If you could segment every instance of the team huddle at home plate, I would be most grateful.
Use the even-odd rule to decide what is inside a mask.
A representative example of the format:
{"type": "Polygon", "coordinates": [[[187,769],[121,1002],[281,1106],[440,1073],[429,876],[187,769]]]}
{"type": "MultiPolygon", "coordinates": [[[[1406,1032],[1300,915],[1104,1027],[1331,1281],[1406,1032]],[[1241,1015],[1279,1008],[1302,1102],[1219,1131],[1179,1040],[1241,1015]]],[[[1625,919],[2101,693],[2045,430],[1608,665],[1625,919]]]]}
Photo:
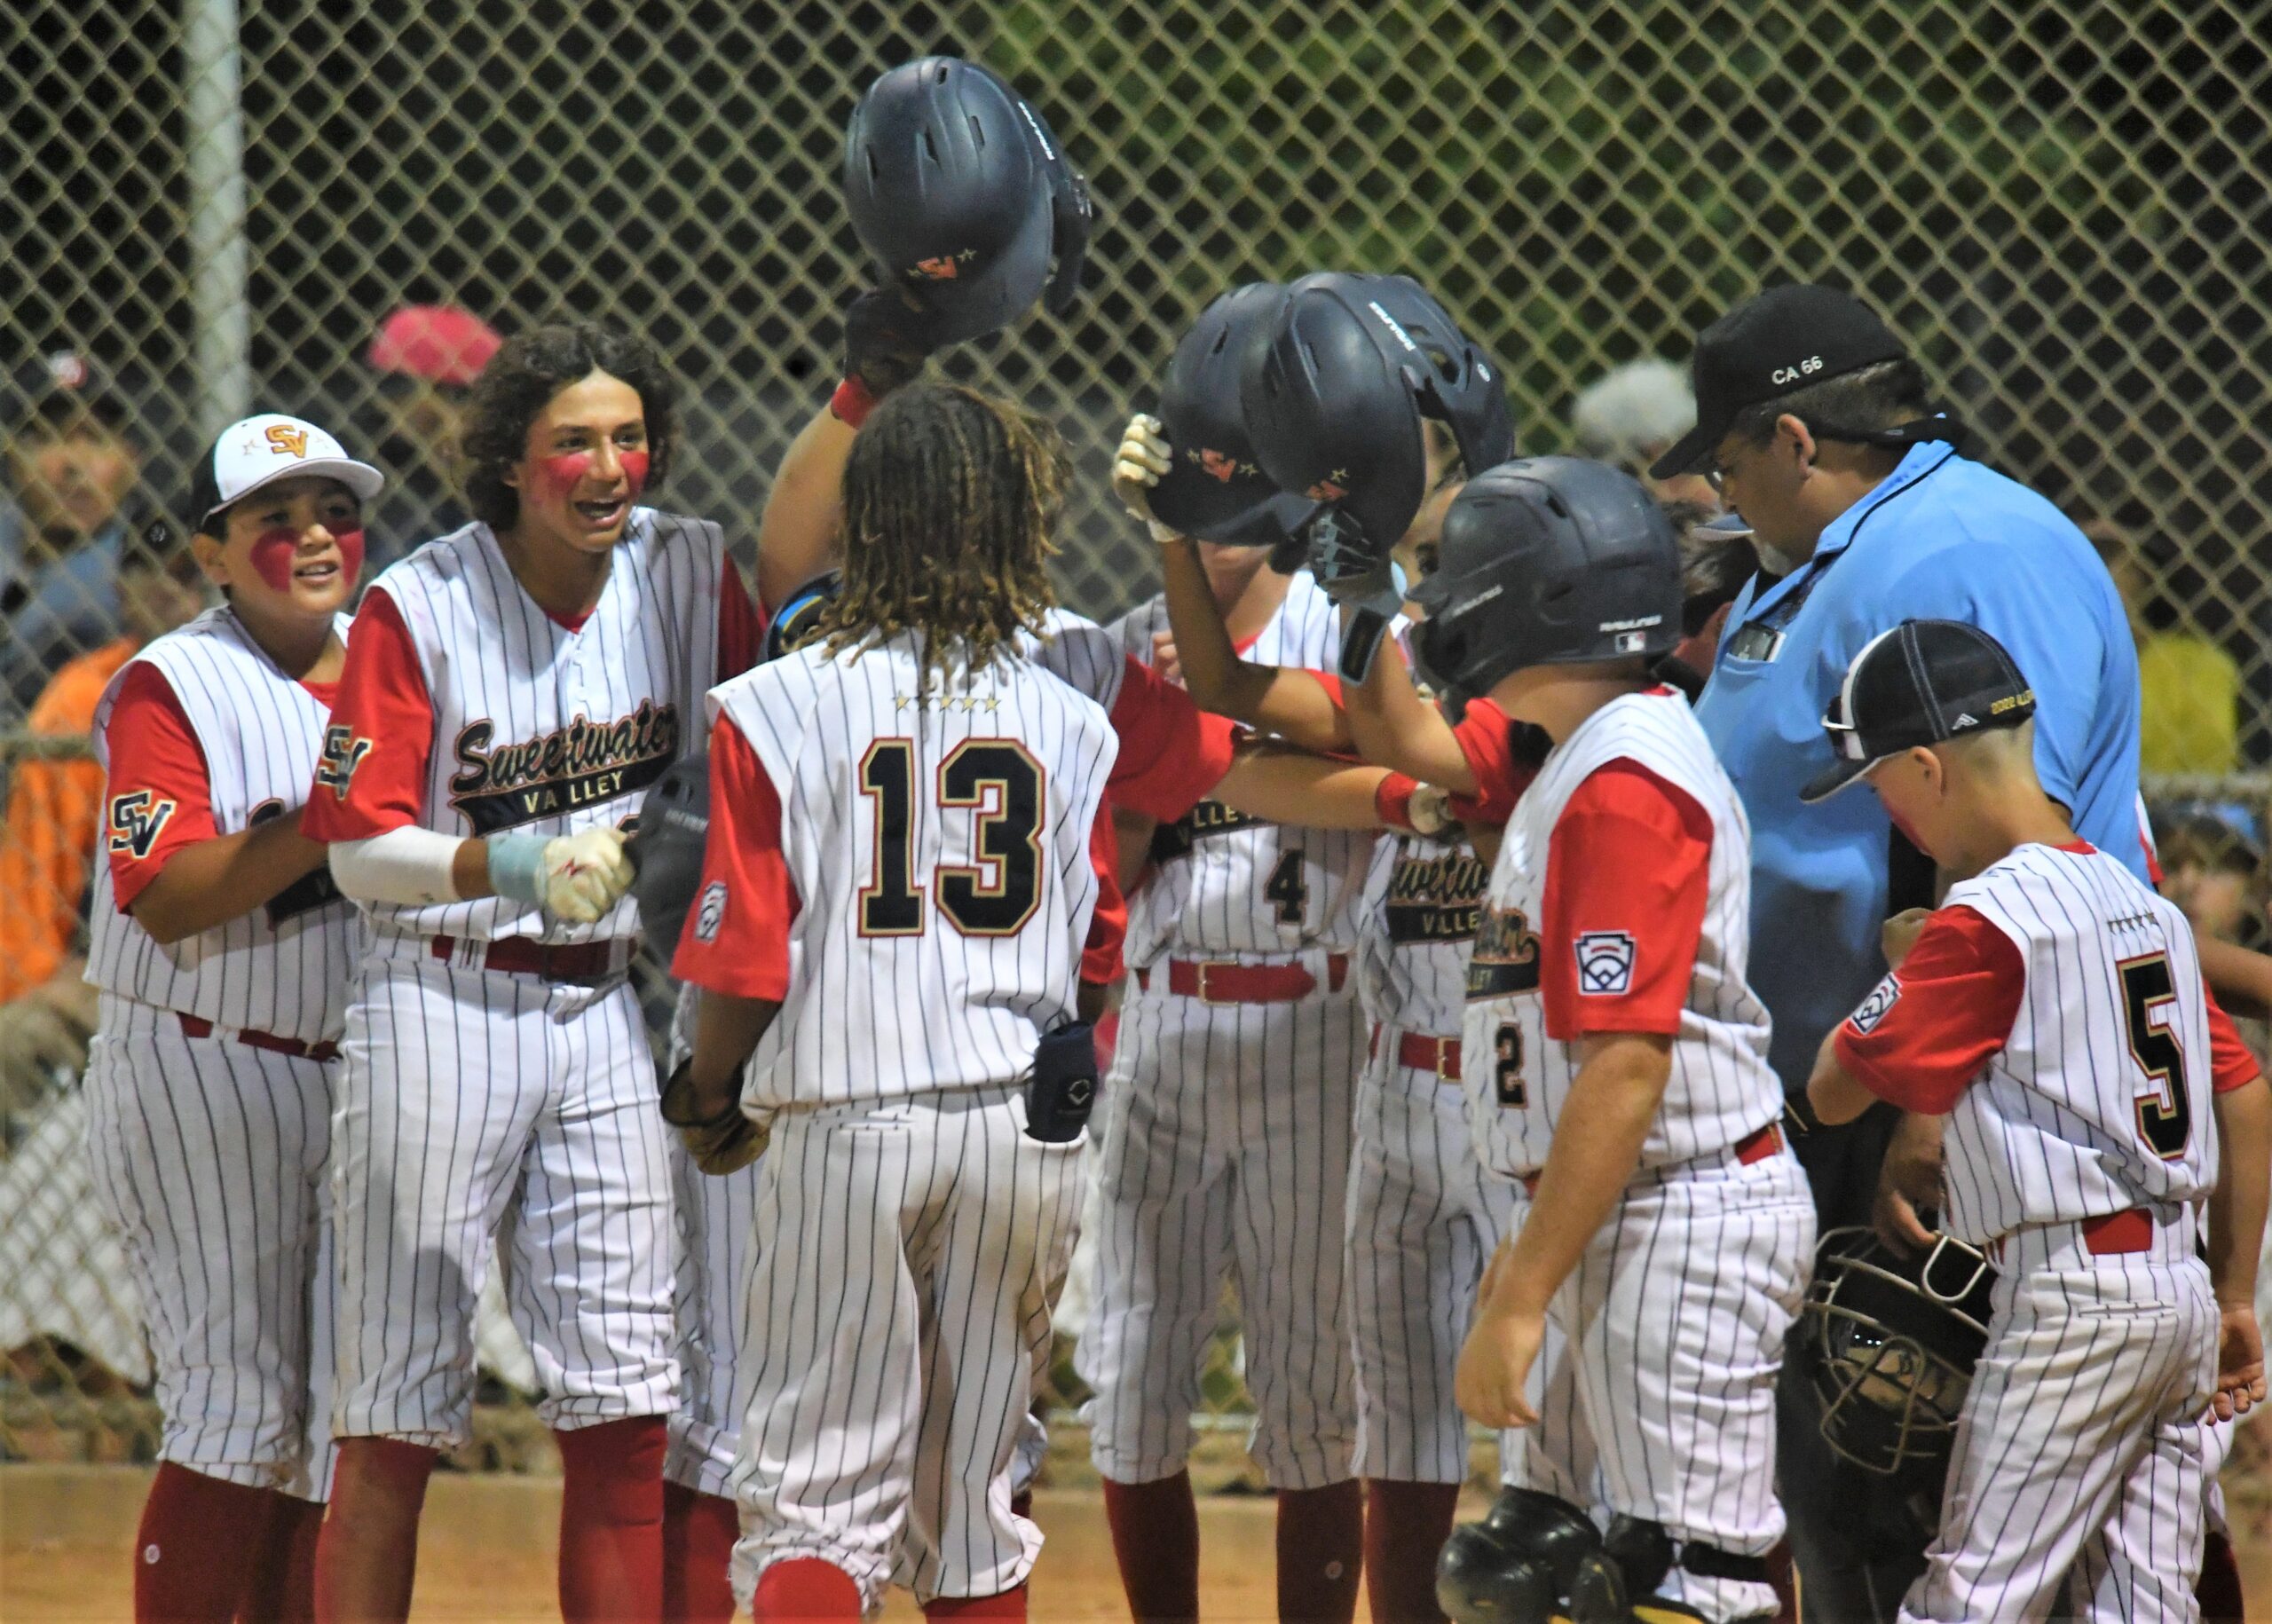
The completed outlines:
{"type": "Polygon", "coordinates": [[[1075,1355],[1113,1549],[1135,1618],[1202,1617],[1191,1423],[1227,1282],[1235,1289],[1255,1466],[1275,1496],[1277,1611],[1297,1620],[1492,1620],[2197,1619],[2236,1597],[2215,1481],[2236,1419],[2266,1393],[2252,1297],[2272,1165],[2272,1098],[2221,1005],[2261,989],[2260,965],[2205,960],[2140,832],[2137,666],[2111,580],[2071,523],[1980,461],[1891,330],[1837,288],[1771,287],[1697,335],[1696,426],[1646,469],[1520,454],[1502,370],[1409,276],[1335,272],[1228,288],[1193,320],[1118,444],[1114,493],[1157,543],[1163,591],[1106,626],[1058,606],[1048,566],[1073,470],[1055,430],[1011,400],[925,376],[931,357],[1078,297],[1093,212],[1083,181],[1034,107],[986,68],[929,57],[877,79],[847,130],[846,204],[876,278],[846,309],[843,374],[785,453],[756,532],[656,505],[683,447],[669,371],[637,335],[572,322],[509,337],[473,384],[463,444],[469,522],[362,581],[362,514],[383,480],[321,425],[269,412],[220,434],[178,516],[220,605],[147,646],[113,678],[97,720],[107,822],[88,975],[103,991],[87,1086],[97,1178],[146,1303],[166,1430],[134,1557],[140,1619],[406,1619],[429,1475],[471,1428],[475,1306],[493,1263],[563,1457],[559,1604],[570,1620],[872,1619],[900,1586],[933,1618],[1022,1619],[1045,1539],[1030,1514],[1053,1315],[1085,1228],[1094,1302],[1075,1355]],[[1456,1506],[1491,1432],[1499,1492],[1479,1522],[1456,1506]],[[643,946],[678,988],[674,1010],[643,1008],[630,972],[643,946]]]}

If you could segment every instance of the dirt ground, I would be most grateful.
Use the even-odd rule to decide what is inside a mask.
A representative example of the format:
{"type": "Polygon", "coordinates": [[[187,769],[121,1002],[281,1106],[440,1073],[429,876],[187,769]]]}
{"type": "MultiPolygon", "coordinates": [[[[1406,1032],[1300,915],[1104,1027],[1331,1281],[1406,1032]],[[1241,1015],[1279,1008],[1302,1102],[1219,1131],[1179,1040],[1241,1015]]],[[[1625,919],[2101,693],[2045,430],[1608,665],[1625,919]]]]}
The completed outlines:
{"type": "MultiPolygon", "coordinates": [[[[0,1619],[11,1624],[130,1618],[130,1546],[149,1474],[136,1468],[17,1465],[0,1469],[0,1619]]],[[[434,1481],[424,1524],[414,1620],[555,1620],[557,1480],[504,1475],[443,1475],[434,1481]]],[[[1030,1612],[1036,1620],[1126,1619],[1100,1500],[1091,1489],[1042,1490],[1035,1512],[1050,1541],[1033,1580],[1030,1612]]],[[[1202,1498],[1203,1602],[1209,1624],[1272,1617],[1272,1502],[1262,1496],[1209,1495],[1202,1498]]],[[[2272,1617],[2272,1546],[2257,1546],[2243,1553],[2252,1613],[2272,1617]]],[[[895,1595],[884,1617],[898,1624],[921,1620],[905,1595],[895,1595]]]]}

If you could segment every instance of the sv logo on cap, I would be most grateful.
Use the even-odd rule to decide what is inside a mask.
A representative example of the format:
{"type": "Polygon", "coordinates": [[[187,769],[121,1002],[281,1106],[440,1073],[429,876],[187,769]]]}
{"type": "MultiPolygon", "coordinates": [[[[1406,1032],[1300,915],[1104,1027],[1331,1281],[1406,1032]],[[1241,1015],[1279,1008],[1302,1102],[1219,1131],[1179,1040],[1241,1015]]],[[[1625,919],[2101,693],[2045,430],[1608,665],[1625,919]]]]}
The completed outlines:
{"type": "Polygon", "coordinates": [[[307,436],[303,429],[280,423],[269,426],[265,431],[265,438],[270,447],[277,453],[301,459],[306,456],[307,436]]]}

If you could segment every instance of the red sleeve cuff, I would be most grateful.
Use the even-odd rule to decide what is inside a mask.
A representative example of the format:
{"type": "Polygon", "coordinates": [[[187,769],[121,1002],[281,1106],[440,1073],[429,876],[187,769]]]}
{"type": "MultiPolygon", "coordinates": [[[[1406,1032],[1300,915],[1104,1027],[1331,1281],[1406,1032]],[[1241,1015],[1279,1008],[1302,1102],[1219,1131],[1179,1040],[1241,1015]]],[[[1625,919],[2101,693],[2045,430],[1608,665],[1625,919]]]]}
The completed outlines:
{"type": "Polygon", "coordinates": [[[721,717],[713,730],[711,744],[712,807],[702,873],[694,904],[673,956],[673,974],[679,979],[728,996],[777,1002],[786,999],[790,980],[789,934],[801,905],[781,846],[781,805],[777,789],[750,745],[729,719],[721,717]]]}
{"type": "Polygon", "coordinates": [[[1508,822],[1520,796],[1536,777],[1537,763],[1517,753],[1513,723],[1494,702],[1481,698],[1471,700],[1460,722],[1454,729],[1454,737],[1479,787],[1472,796],[1452,796],[1449,809],[1463,822],[1498,827],[1508,822]]]}
{"type": "Polygon", "coordinates": [[[170,684],[157,667],[144,661],[129,667],[112,706],[105,732],[108,767],[104,804],[105,847],[112,874],[114,906],[125,913],[181,848],[216,836],[208,766],[192,725],[170,684]]]}
{"type": "Polygon", "coordinates": [[[2257,1080],[2261,1069],[2254,1054],[2248,1048],[2228,1013],[2224,1011],[2205,982],[2204,989],[2211,1041],[2213,1087],[2215,1093],[2231,1092],[2257,1080]]]}
{"type": "Polygon", "coordinates": [[[2025,966],[2016,945],[1978,911],[1960,903],[1940,909],[1928,922],[1897,972],[1889,974],[1836,1032],[1835,1051],[1841,1065],[1873,1092],[1910,1111],[1939,1115],[1949,1110],[2009,1038],[2025,993],[2025,966]]]}
{"type": "Polygon", "coordinates": [[[1186,691],[1164,681],[1151,668],[1130,655],[1111,716],[1120,745],[1108,784],[1114,804],[1169,824],[1181,817],[1221,781],[1233,761],[1235,726],[1229,719],[1201,712],[1186,691]]]}
{"type": "Polygon", "coordinates": [[[301,827],[307,838],[326,842],[361,840],[422,822],[436,717],[412,634],[390,593],[376,587],[366,594],[351,630],[346,658],[301,827]]]}

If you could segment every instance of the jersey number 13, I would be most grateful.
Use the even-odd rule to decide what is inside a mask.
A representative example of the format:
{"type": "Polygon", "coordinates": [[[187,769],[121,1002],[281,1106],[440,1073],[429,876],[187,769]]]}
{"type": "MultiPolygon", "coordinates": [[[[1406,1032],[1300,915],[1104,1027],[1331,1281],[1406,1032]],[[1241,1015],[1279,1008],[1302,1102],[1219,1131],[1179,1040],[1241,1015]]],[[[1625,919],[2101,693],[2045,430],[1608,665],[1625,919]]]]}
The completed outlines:
{"type": "MultiPolygon", "coordinates": [[[[1021,745],[1008,739],[966,738],[946,754],[938,769],[936,803],[941,809],[968,809],[975,814],[974,863],[937,866],[932,889],[936,904],[957,932],[966,936],[1006,936],[1017,934],[1034,914],[1040,898],[1044,769],[1021,745]]],[[[859,788],[873,808],[875,836],[872,878],[859,895],[861,934],[870,936],[914,935],[926,929],[926,895],[913,877],[916,752],[911,740],[888,737],[872,742],[861,762],[859,788]]]]}

